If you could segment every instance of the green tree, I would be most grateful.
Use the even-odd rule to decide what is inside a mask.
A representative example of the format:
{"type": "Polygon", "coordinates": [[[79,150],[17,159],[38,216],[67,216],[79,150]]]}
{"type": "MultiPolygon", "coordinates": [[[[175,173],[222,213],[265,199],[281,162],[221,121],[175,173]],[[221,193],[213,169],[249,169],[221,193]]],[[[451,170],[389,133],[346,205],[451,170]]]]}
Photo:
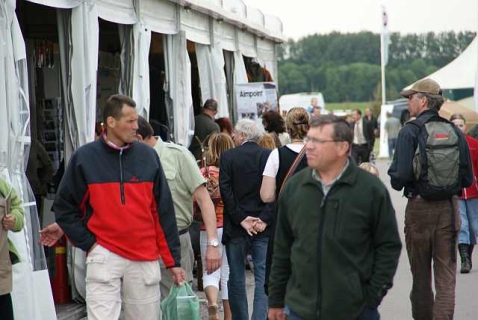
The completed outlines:
{"type": "MultiPolygon", "coordinates": [[[[377,84],[380,88],[380,35],[369,32],[351,33],[344,34],[336,32],[322,35],[316,34],[302,38],[297,41],[290,39],[278,49],[279,71],[279,86],[281,94],[309,91],[323,91],[326,100],[331,102],[352,101],[369,101],[377,95],[377,84]]],[[[387,66],[387,98],[391,99],[399,97],[399,93],[404,87],[442,67],[457,57],[470,43],[475,36],[473,32],[466,31],[457,33],[451,32],[401,35],[397,33],[390,34],[389,57],[389,62],[387,66]]]]}

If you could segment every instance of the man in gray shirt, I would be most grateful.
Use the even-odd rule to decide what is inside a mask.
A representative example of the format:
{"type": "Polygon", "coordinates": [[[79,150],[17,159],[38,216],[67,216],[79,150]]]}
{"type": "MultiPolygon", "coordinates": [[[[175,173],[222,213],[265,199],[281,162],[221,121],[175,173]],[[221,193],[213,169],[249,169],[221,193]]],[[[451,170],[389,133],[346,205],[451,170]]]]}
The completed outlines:
{"type": "Polygon", "coordinates": [[[389,157],[392,158],[396,146],[398,135],[399,132],[401,128],[401,124],[399,119],[395,117],[389,112],[386,113],[387,119],[385,125],[385,131],[387,132],[388,142],[389,157]]]}
{"type": "Polygon", "coordinates": [[[217,112],[218,105],[216,100],[212,99],[208,99],[204,104],[202,113],[195,117],[195,129],[194,136],[189,149],[196,159],[197,160],[201,160],[202,149],[201,144],[209,134],[217,132],[218,134],[220,131],[219,125],[213,120],[217,112]],[[199,143],[198,138],[200,141],[199,143]]]}

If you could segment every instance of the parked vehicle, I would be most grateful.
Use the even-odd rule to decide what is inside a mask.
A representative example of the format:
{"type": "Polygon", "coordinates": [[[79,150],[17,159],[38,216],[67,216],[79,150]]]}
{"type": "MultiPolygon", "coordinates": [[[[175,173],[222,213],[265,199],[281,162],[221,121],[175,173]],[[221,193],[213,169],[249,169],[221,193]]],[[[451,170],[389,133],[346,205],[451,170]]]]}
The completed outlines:
{"type": "Polygon", "coordinates": [[[279,108],[282,115],[285,116],[290,109],[294,107],[301,107],[307,109],[310,105],[312,98],[317,98],[318,104],[322,109],[322,114],[326,114],[328,113],[325,106],[325,102],[322,93],[318,92],[304,92],[300,93],[283,95],[279,98],[279,108]]]}
{"type": "Polygon", "coordinates": [[[410,119],[410,115],[407,104],[407,99],[403,98],[402,98],[400,99],[399,99],[387,102],[386,104],[393,105],[392,115],[400,120],[400,121],[402,125],[407,121],[410,119]]]}

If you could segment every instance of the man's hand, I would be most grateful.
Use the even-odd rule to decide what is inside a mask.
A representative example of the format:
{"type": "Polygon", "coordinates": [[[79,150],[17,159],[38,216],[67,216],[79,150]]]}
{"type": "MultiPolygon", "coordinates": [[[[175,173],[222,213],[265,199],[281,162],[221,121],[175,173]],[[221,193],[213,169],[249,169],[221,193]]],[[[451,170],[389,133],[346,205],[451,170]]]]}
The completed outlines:
{"type": "Polygon", "coordinates": [[[177,286],[179,286],[183,284],[186,280],[186,274],[184,270],[182,268],[178,267],[175,267],[167,269],[171,276],[172,276],[174,284],[177,286]]]}
{"type": "Polygon", "coordinates": [[[254,230],[254,225],[257,220],[259,220],[260,219],[255,217],[249,216],[248,216],[240,223],[242,227],[246,230],[250,237],[251,236],[254,234],[257,234],[257,232],[258,231],[254,230]]]}
{"type": "Polygon", "coordinates": [[[4,230],[12,230],[15,224],[15,216],[14,216],[10,214],[6,214],[3,219],[2,224],[4,230]]]}
{"type": "Polygon", "coordinates": [[[269,308],[268,315],[268,319],[271,320],[285,320],[286,318],[285,312],[284,312],[283,308],[269,308]]]}
{"type": "Polygon", "coordinates": [[[207,246],[206,253],[206,268],[207,274],[211,274],[215,271],[220,268],[221,264],[221,256],[218,247],[207,246]]]}
{"type": "Polygon", "coordinates": [[[258,219],[255,223],[254,221],[253,227],[256,232],[259,233],[263,232],[267,227],[267,223],[264,222],[260,219],[258,219]]]}
{"type": "Polygon", "coordinates": [[[40,238],[39,240],[41,244],[45,246],[52,247],[64,234],[63,230],[60,227],[57,223],[54,223],[49,225],[43,229],[39,231],[40,233],[40,238]]]}

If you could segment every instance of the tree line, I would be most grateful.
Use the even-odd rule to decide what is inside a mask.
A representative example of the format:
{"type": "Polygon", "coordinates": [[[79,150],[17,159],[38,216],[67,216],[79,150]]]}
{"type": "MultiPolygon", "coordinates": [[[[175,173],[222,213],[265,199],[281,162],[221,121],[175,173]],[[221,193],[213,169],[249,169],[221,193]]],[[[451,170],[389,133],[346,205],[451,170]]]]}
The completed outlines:
{"type": "MultiPolygon", "coordinates": [[[[381,96],[380,71],[380,35],[371,32],[345,33],[335,32],[323,35],[314,34],[295,41],[291,39],[279,47],[278,53],[279,75],[279,90],[281,95],[290,93],[319,91],[323,93],[326,101],[331,102],[360,101],[370,101],[379,100],[381,96]]],[[[387,100],[399,98],[399,92],[406,86],[446,65],[458,56],[471,42],[476,34],[470,31],[458,32],[451,31],[439,33],[410,34],[390,33],[388,64],[386,70],[386,80],[387,100]]]]}

